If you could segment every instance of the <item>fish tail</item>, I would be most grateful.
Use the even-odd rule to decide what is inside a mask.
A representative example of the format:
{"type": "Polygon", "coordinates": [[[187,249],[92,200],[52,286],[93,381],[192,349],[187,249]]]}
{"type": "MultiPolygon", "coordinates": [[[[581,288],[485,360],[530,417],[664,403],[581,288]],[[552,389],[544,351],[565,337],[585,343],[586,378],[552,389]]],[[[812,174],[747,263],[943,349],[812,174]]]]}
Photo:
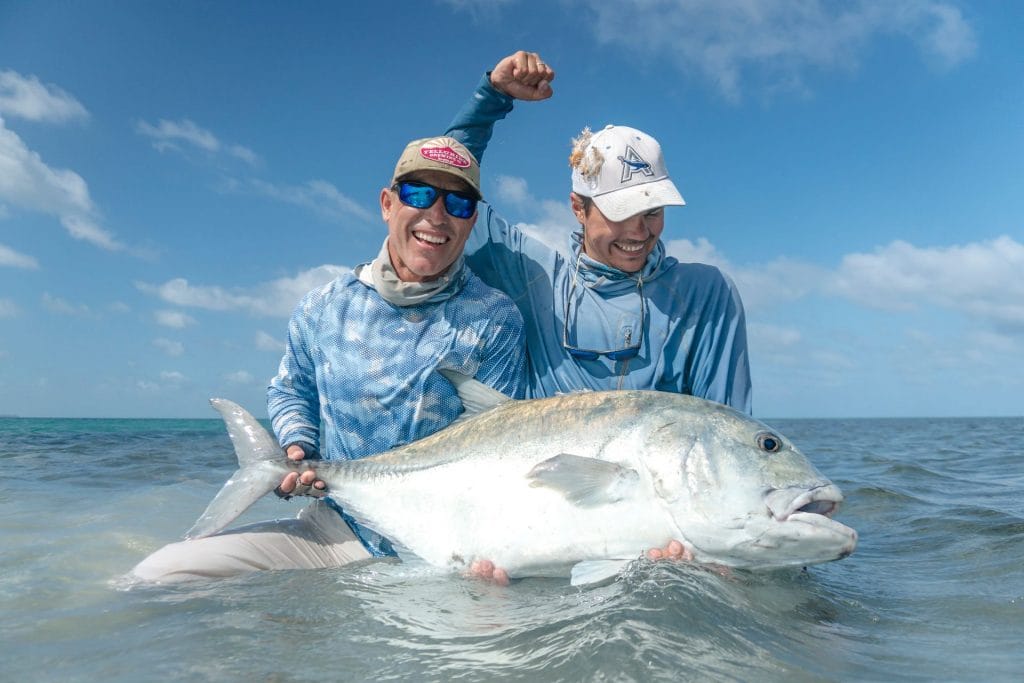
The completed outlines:
{"type": "Polygon", "coordinates": [[[189,539],[205,537],[221,531],[258,500],[277,486],[287,469],[281,464],[283,453],[277,442],[252,415],[240,406],[225,399],[211,399],[211,404],[222,416],[235,449],[240,467],[228,480],[185,536],[189,539]]]}

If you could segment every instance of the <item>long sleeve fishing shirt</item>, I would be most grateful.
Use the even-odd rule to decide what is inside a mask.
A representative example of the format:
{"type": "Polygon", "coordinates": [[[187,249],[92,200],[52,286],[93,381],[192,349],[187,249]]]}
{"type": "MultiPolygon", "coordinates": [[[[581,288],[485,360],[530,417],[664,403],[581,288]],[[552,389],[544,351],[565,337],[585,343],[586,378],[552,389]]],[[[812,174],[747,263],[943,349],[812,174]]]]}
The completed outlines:
{"type": "MultiPolygon", "coordinates": [[[[444,368],[468,375],[512,397],[522,398],[525,386],[522,318],[512,301],[466,269],[451,291],[418,305],[396,306],[383,299],[374,288],[350,272],[307,294],[296,308],[289,323],[287,347],[278,372],[268,387],[268,411],[274,432],[283,446],[299,443],[310,455],[328,460],[361,458],[423,438],[451,424],[463,410],[453,385],[436,371],[444,368]]],[[[392,554],[380,537],[347,518],[371,554],[392,554]]]]}
{"type": "MultiPolygon", "coordinates": [[[[482,205],[481,214],[466,246],[466,261],[484,281],[508,294],[523,313],[528,355],[528,396],[538,397],[582,389],[650,389],[684,393],[727,404],[747,413],[751,412],[751,387],[743,305],[733,282],[716,267],[698,263],[682,263],[667,254],[660,239],[640,273],[627,273],[595,261],[582,252],[581,234],[567,230],[561,234],[541,234],[507,222],[489,205],[482,205]],[[640,342],[638,356],[617,362],[604,355],[590,361],[572,356],[565,346],[602,351],[626,348],[640,342]]],[[[495,123],[512,110],[512,99],[493,88],[487,75],[445,133],[462,141],[481,162],[495,123]]]]}

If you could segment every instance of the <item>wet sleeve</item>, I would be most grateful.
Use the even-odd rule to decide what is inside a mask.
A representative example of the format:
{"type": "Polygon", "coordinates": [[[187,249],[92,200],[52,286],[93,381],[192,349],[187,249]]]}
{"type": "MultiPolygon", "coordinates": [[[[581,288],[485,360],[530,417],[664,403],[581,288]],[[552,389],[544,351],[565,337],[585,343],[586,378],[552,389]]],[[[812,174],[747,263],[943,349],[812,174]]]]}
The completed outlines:
{"type": "Polygon", "coordinates": [[[278,373],[271,381],[267,391],[268,413],[274,433],[283,447],[298,443],[309,456],[319,452],[320,416],[319,392],[317,388],[315,367],[310,348],[315,341],[315,317],[310,314],[319,309],[310,293],[297,307],[289,323],[287,348],[280,363],[278,373]]]}
{"type": "Polygon", "coordinates": [[[480,164],[483,160],[483,156],[493,132],[494,123],[504,118],[513,108],[513,99],[495,89],[490,82],[490,73],[484,75],[473,94],[456,115],[445,134],[455,138],[464,144],[474,155],[480,164]]]}

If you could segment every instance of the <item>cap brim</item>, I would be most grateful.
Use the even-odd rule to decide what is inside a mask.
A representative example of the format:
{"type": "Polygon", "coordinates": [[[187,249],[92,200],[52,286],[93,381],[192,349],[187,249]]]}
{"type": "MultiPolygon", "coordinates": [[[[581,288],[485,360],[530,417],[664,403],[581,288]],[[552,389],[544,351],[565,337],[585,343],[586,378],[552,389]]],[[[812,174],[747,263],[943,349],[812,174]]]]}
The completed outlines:
{"type": "Polygon", "coordinates": [[[605,217],[613,221],[621,221],[634,215],[665,206],[680,206],[685,205],[685,201],[669,178],[665,178],[654,182],[636,185],[593,197],[593,201],[605,217]]]}

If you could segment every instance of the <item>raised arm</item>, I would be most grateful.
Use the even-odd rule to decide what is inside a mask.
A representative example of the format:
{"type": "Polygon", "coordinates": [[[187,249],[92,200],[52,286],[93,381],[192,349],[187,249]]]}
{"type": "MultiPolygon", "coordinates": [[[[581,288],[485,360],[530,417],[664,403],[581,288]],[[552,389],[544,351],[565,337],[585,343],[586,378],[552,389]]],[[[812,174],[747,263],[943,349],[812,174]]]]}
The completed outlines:
{"type": "Polygon", "coordinates": [[[550,83],[555,77],[555,71],[542,61],[537,53],[518,51],[498,62],[494,69],[483,77],[473,94],[456,115],[445,134],[454,137],[465,145],[480,163],[492,134],[494,123],[504,118],[513,108],[512,101],[516,99],[535,101],[549,98],[553,93],[550,83]]]}

